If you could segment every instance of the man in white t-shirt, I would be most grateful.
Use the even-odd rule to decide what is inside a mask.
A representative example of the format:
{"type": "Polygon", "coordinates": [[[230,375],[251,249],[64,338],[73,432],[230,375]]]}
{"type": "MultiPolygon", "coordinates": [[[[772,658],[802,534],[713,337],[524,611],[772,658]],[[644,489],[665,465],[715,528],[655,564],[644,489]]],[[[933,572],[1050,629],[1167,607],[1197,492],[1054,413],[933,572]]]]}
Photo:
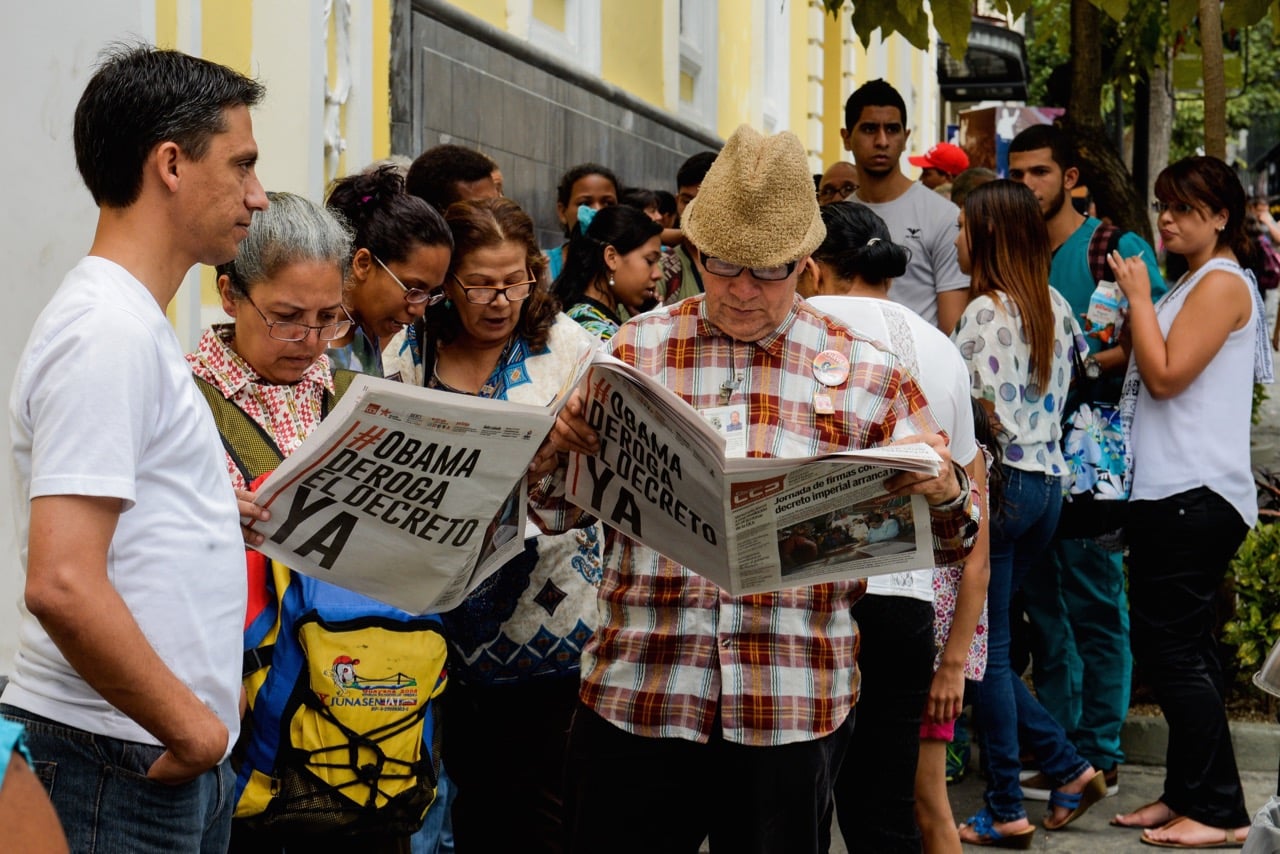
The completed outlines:
{"type": "Polygon", "coordinates": [[[901,170],[901,159],[911,132],[906,127],[906,107],[901,95],[884,80],[872,80],[854,91],[845,103],[845,127],[841,131],[845,149],[853,154],[858,175],[855,200],[867,205],[885,221],[895,242],[910,249],[911,256],[905,273],[895,280],[890,298],[915,312],[949,335],[968,301],[969,278],[959,270],[954,242],[959,208],[922,184],[906,177],[901,170]]]}
{"type": "Polygon", "coordinates": [[[74,140],[78,169],[101,211],[90,252],[67,276],[36,321],[17,370],[10,406],[19,542],[26,570],[18,649],[0,713],[26,726],[30,751],[49,791],[73,851],[225,851],[230,827],[232,774],[226,759],[238,733],[242,636],[246,591],[243,542],[261,543],[261,536],[242,532],[241,520],[267,517],[228,485],[221,445],[207,407],[199,397],[165,311],[190,266],[232,260],[254,213],[268,203],[254,170],[257,154],[248,109],[262,99],[263,87],[227,68],[182,54],[143,46],[111,49],[91,79],[75,111],[74,140]]]}

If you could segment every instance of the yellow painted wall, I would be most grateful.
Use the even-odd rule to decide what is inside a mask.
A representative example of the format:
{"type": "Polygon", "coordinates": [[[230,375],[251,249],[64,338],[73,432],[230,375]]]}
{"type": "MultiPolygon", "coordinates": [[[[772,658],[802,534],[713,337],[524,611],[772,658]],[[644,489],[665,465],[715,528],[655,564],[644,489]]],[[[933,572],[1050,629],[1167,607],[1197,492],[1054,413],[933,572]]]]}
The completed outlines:
{"type": "Polygon", "coordinates": [[[390,67],[392,0],[373,0],[372,103],[372,146],[374,159],[387,158],[391,152],[390,126],[391,122],[390,87],[390,67]]]}
{"type": "Polygon", "coordinates": [[[841,90],[842,70],[842,32],[851,25],[842,11],[837,18],[826,14],[824,22],[823,89],[823,148],[821,154],[824,167],[846,157],[839,131],[843,125],[843,108],[845,99],[841,90]]]}
{"type": "Polygon", "coordinates": [[[506,0],[449,0],[453,5],[466,12],[504,31],[508,28],[507,21],[506,0]]]}
{"type": "Polygon", "coordinates": [[[665,107],[663,53],[663,18],[661,5],[651,0],[601,0],[601,77],[606,81],[660,108],[665,107]]]}
{"type": "Polygon", "coordinates": [[[202,57],[226,65],[246,75],[255,76],[255,70],[251,67],[253,6],[252,0],[220,0],[219,4],[202,3],[201,10],[202,57]]]}
{"type": "Polygon", "coordinates": [[[156,46],[163,48],[175,48],[177,44],[178,22],[177,0],[156,0],[156,46]]]}
{"type": "Polygon", "coordinates": [[[809,10],[807,2],[792,1],[788,7],[790,22],[789,68],[790,72],[790,111],[788,119],[789,128],[807,143],[806,130],[808,115],[808,104],[807,100],[809,64],[808,26],[809,10]]]}
{"type": "Polygon", "coordinates": [[[751,121],[751,60],[752,35],[750,24],[753,14],[751,0],[719,0],[718,19],[719,23],[717,68],[709,70],[717,75],[717,104],[716,131],[726,139],[741,123],[751,121]]]}
{"type": "Polygon", "coordinates": [[[532,0],[532,15],[534,19],[561,32],[566,30],[566,0],[532,0]]]}

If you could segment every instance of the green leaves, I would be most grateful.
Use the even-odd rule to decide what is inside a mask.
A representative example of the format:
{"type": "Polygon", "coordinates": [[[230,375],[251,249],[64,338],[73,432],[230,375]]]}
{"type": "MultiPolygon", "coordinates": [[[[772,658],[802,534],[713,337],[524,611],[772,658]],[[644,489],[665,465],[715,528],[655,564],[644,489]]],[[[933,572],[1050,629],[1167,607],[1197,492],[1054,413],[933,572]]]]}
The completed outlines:
{"type": "Polygon", "coordinates": [[[1273,0],[1234,0],[1223,4],[1222,13],[1222,21],[1224,29],[1231,29],[1250,26],[1254,25],[1264,17],[1272,5],[1273,0]]]}
{"type": "Polygon", "coordinates": [[[1115,21],[1119,22],[1123,21],[1129,11],[1130,4],[1130,0],[1090,0],[1094,5],[1110,17],[1115,21]]]}
{"type": "MultiPolygon", "coordinates": [[[[847,10],[854,31],[864,47],[868,47],[873,33],[879,29],[882,38],[887,38],[895,32],[901,34],[912,46],[924,50],[930,46],[930,16],[921,0],[823,0],[823,6],[832,16],[847,10]]],[[[971,5],[969,0],[934,0],[930,5],[933,25],[942,41],[946,42],[958,56],[966,50],[971,18],[971,5]]],[[[995,0],[995,6],[1008,8],[1012,6],[1024,9],[1030,6],[1031,0],[995,0]]]]}

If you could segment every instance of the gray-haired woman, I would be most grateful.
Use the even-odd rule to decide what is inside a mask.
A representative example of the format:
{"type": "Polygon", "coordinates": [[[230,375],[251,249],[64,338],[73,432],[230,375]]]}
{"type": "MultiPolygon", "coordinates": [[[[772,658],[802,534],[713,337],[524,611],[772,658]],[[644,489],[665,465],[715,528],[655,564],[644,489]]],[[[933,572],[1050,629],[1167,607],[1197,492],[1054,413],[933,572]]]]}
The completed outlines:
{"type": "MultiPolygon", "coordinates": [[[[215,416],[227,450],[227,469],[233,484],[242,489],[291,454],[320,422],[333,397],[334,386],[325,347],[350,332],[353,322],[343,307],[343,285],[351,257],[351,237],[336,217],[326,209],[291,193],[269,193],[270,207],[256,214],[234,261],[219,266],[217,284],[223,307],[234,322],[214,325],[205,332],[196,351],[187,357],[215,416]],[[245,418],[257,426],[258,431],[239,429],[245,418]],[[274,453],[263,453],[262,438],[274,453]]],[[[288,678],[261,668],[246,675],[248,706],[243,732],[248,733],[236,787],[237,817],[233,823],[230,851],[260,853],[323,847],[342,815],[335,806],[326,828],[318,810],[300,806],[299,788],[272,789],[273,781],[301,773],[287,757],[305,753],[335,769],[347,750],[310,742],[277,752],[273,747],[290,743],[294,729],[314,730],[282,719],[281,708],[264,698],[293,687],[288,678]]],[[[301,578],[277,566],[267,567],[252,554],[248,564],[249,608],[246,623],[246,646],[256,647],[269,625],[288,610],[276,603],[299,590],[299,597],[323,595],[328,608],[338,603],[346,614],[383,616],[389,608],[353,593],[301,578]]],[[[344,827],[343,840],[355,843],[364,854],[407,850],[409,830],[398,816],[382,816],[385,826],[354,832],[344,827]]],[[[434,680],[442,668],[446,650],[437,632],[413,629],[423,636],[417,654],[401,659],[404,672],[434,680]],[[437,637],[433,647],[426,635],[437,637]]],[[[415,798],[419,784],[399,769],[418,767],[420,745],[408,740],[412,755],[404,754],[404,742],[386,743],[388,773],[400,774],[397,784],[411,779],[415,798]]],[[[352,792],[365,790],[356,785],[346,791],[354,804],[361,800],[352,792]]],[[[382,791],[387,778],[377,776],[372,785],[382,791]]],[[[316,803],[325,795],[317,785],[316,803]]]]}

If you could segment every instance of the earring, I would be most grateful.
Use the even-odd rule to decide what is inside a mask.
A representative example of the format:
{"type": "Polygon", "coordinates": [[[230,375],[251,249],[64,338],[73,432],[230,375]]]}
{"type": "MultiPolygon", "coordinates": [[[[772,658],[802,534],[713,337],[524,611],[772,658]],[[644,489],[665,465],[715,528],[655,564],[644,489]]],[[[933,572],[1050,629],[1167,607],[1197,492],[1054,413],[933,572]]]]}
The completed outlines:
{"type": "Polygon", "coordinates": [[[611,272],[608,277],[608,287],[612,290],[615,286],[615,275],[611,272]]]}

